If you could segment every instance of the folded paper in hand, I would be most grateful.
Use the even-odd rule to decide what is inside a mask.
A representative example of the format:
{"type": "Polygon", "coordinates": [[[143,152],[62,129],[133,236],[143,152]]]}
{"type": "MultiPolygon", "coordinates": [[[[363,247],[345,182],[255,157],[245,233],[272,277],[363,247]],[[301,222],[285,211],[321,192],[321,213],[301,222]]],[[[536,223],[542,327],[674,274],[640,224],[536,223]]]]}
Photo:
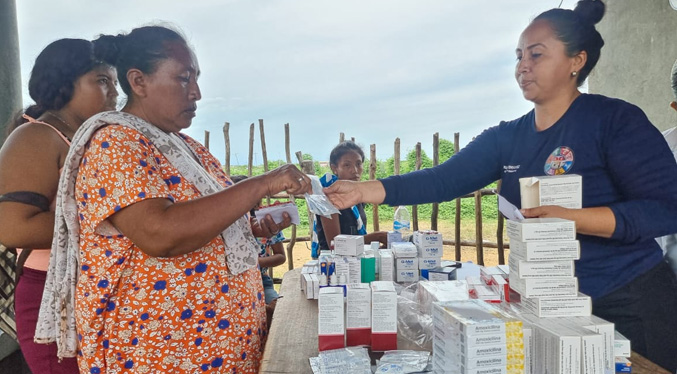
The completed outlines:
{"type": "Polygon", "coordinates": [[[291,223],[298,225],[300,224],[299,213],[296,205],[291,202],[279,204],[261,208],[256,211],[256,216],[262,218],[270,214],[274,222],[279,224],[284,220],[283,215],[284,212],[288,213],[291,218],[291,223]]]}

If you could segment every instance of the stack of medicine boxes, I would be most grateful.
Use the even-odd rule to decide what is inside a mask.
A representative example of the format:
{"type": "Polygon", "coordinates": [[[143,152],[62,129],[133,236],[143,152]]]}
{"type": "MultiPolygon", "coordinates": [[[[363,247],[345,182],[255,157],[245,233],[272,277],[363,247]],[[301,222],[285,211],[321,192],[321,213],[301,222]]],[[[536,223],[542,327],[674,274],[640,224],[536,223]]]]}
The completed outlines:
{"type": "MultiPolygon", "coordinates": [[[[557,218],[536,218],[506,222],[507,235],[510,239],[509,278],[510,288],[519,293],[521,300],[519,308],[526,313],[520,313],[526,324],[533,328],[533,342],[530,363],[525,365],[530,373],[550,372],[554,374],[575,373],[602,373],[611,369],[611,355],[608,334],[608,323],[591,316],[592,306],[590,297],[578,292],[578,283],[574,270],[574,261],[580,258],[580,246],[576,239],[575,222],[557,218]],[[567,317],[563,318],[547,318],[543,317],[567,317]]],[[[582,178],[578,175],[563,175],[559,176],[543,176],[520,179],[521,208],[530,208],[545,205],[555,205],[575,209],[582,208],[582,178]]]]}
{"type": "Polygon", "coordinates": [[[418,258],[418,268],[422,271],[426,271],[440,267],[442,262],[443,250],[443,239],[442,234],[432,230],[419,230],[413,234],[413,242],[417,248],[418,258]]]}
{"type": "Polygon", "coordinates": [[[437,303],[433,303],[433,373],[457,374],[466,373],[484,373],[523,374],[524,368],[524,353],[522,323],[523,322],[480,300],[468,300],[437,303]]]}

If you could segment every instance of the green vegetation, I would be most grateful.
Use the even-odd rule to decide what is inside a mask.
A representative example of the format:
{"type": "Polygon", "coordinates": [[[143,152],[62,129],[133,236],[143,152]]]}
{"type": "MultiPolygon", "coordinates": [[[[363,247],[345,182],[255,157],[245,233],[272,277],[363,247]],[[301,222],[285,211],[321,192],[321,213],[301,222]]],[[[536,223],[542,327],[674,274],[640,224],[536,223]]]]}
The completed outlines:
{"type": "MultiPolygon", "coordinates": [[[[492,221],[497,220],[497,197],[495,195],[482,197],[482,212],[483,220],[492,221]]],[[[376,179],[385,178],[394,174],[394,160],[392,156],[385,160],[376,162],[376,179]]],[[[439,220],[452,222],[455,217],[456,205],[455,201],[441,203],[439,210],[439,220]]],[[[475,214],[474,198],[462,199],[461,206],[461,220],[474,220],[475,214]]],[[[414,171],[416,162],[416,153],[412,149],[401,162],[400,168],[402,174],[414,171]]],[[[440,163],[445,161],[454,154],[453,142],[445,139],[440,139],[440,163]]],[[[299,230],[308,230],[308,220],[305,200],[297,199],[300,215],[301,224],[299,230]]],[[[379,221],[392,221],[395,208],[388,206],[378,206],[379,221]]],[[[432,204],[418,205],[418,216],[420,220],[429,221],[432,213],[432,204]]],[[[421,155],[421,168],[427,168],[432,167],[432,160],[422,150],[421,155]]],[[[231,166],[231,175],[248,174],[247,166],[231,166]]],[[[319,162],[315,161],[315,175],[321,175],[330,171],[329,167],[322,167],[319,162]]],[[[363,180],[369,180],[369,160],[367,159],[364,164],[363,180]]],[[[268,162],[270,171],[286,162],[279,160],[268,162]]],[[[264,174],[263,165],[252,167],[252,175],[264,174]]],[[[365,210],[369,221],[371,221],[373,208],[370,204],[365,210]]],[[[310,155],[304,154],[303,159],[307,160],[312,159],[310,155]]],[[[495,182],[485,188],[496,188],[495,182]]]]}

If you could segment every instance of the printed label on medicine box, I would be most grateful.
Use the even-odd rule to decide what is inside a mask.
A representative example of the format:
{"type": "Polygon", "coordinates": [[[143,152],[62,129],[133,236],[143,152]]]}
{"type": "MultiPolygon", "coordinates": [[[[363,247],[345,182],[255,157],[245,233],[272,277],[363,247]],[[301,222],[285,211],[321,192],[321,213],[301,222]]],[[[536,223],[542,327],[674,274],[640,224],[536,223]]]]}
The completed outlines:
{"type": "Polygon", "coordinates": [[[402,242],[398,243],[393,243],[392,248],[395,258],[410,257],[417,257],[417,250],[416,246],[412,243],[408,242],[402,242]]]}
{"type": "Polygon", "coordinates": [[[509,281],[510,287],[524,297],[542,297],[565,296],[576,296],[578,292],[578,283],[577,278],[573,277],[545,278],[520,278],[515,274],[511,274],[509,277],[509,281]]]}
{"type": "Polygon", "coordinates": [[[419,273],[417,269],[415,270],[401,270],[397,269],[396,272],[397,283],[412,283],[417,281],[418,279],[419,273]]]}
{"type": "Polygon", "coordinates": [[[513,274],[520,278],[541,278],[564,277],[574,277],[574,261],[570,260],[550,261],[540,261],[536,262],[520,260],[518,256],[509,255],[509,259],[510,274],[513,274]]]}
{"type": "Polygon", "coordinates": [[[418,231],[414,233],[413,242],[419,247],[428,247],[443,246],[443,241],[442,234],[435,231],[418,231]]]}
{"type": "Polygon", "coordinates": [[[506,228],[507,234],[511,241],[513,240],[525,242],[534,241],[572,240],[576,240],[575,222],[558,218],[528,218],[519,221],[511,220],[506,220],[506,228]]]}
{"type": "Polygon", "coordinates": [[[510,240],[510,255],[517,255],[522,259],[528,261],[542,261],[565,260],[578,260],[580,257],[580,246],[578,240],[564,241],[521,242],[514,240],[510,240]]]}
{"type": "Polygon", "coordinates": [[[418,265],[419,269],[433,269],[439,267],[441,263],[441,258],[433,257],[429,258],[419,258],[418,261],[418,265]]]}
{"type": "Polygon", "coordinates": [[[560,297],[528,298],[522,298],[521,303],[524,308],[533,314],[539,317],[564,317],[587,316],[591,316],[592,305],[590,297],[580,293],[576,296],[560,297]]]}
{"type": "Polygon", "coordinates": [[[406,258],[397,258],[395,261],[395,265],[397,270],[418,270],[418,258],[404,257],[406,258]]]}
{"type": "Polygon", "coordinates": [[[434,247],[417,247],[418,251],[418,256],[424,258],[439,258],[443,257],[443,247],[441,246],[436,246],[434,247]]]}

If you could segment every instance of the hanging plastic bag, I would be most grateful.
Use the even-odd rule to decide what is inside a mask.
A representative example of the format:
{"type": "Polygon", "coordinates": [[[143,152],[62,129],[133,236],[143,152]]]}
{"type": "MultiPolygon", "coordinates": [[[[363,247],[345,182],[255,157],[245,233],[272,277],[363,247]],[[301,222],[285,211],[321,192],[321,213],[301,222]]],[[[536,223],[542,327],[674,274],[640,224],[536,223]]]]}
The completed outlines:
{"type": "Polygon", "coordinates": [[[311,180],[312,190],[312,194],[305,193],[305,200],[310,211],[315,214],[330,218],[332,214],[340,214],[339,210],[329,201],[323,191],[323,187],[318,177],[313,175],[307,175],[311,180]]]}

